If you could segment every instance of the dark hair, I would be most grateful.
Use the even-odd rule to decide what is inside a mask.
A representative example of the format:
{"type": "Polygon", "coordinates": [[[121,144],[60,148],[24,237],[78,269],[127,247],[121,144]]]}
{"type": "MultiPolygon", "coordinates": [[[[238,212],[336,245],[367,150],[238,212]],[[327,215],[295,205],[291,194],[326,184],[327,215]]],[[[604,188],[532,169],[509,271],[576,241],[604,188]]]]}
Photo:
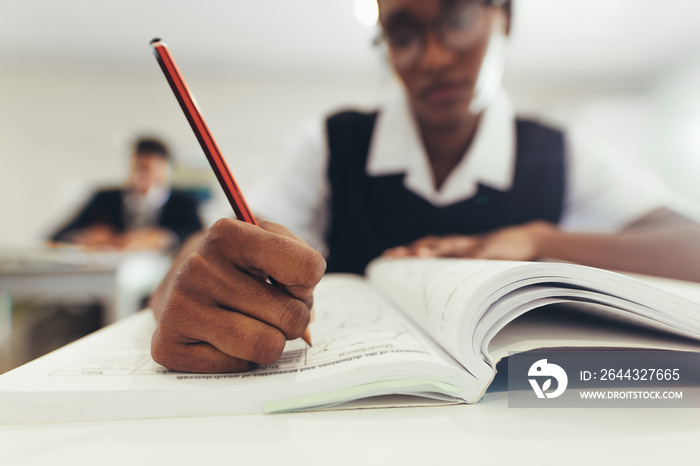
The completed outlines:
{"type": "Polygon", "coordinates": [[[162,141],[155,138],[145,137],[137,140],[134,145],[133,154],[141,154],[145,153],[154,154],[161,156],[166,159],[169,159],[169,151],[167,145],[162,141]]]}

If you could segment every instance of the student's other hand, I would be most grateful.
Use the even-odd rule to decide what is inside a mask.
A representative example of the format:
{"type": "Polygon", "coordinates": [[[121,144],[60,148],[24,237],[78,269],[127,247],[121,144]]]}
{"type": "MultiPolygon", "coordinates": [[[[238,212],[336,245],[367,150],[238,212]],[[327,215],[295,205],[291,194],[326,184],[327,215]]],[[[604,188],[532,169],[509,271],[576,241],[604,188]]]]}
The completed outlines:
{"type": "Polygon", "coordinates": [[[223,219],[212,226],[193,252],[188,255],[181,267],[174,270],[151,302],[159,323],[152,339],[151,351],[154,360],[170,369],[195,372],[236,372],[248,370],[256,364],[270,364],[276,362],[284,348],[286,340],[296,339],[302,335],[310,321],[313,291],[325,271],[326,263],[321,255],[282,226],[264,222],[259,227],[235,220],[223,219]],[[279,288],[267,282],[268,275],[279,283],[279,288]]]}
{"type": "Polygon", "coordinates": [[[534,221],[529,223],[503,228],[486,234],[469,236],[465,235],[431,236],[420,239],[408,245],[389,249],[383,253],[383,257],[448,257],[490,259],[511,260],[532,260],[542,256],[542,247],[548,235],[557,231],[556,227],[548,222],[540,221],[534,221]]]}

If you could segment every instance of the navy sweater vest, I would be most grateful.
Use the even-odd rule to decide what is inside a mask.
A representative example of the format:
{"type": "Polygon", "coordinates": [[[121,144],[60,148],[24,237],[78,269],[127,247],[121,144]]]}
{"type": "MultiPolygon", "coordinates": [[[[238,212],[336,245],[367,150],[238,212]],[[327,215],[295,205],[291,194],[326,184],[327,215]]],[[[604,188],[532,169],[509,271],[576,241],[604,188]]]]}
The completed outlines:
{"type": "Polygon", "coordinates": [[[510,190],[504,192],[480,185],[477,194],[469,199],[442,207],[435,206],[402,186],[404,174],[370,177],[365,172],[370,141],[377,113],[362,113],[349,111],[336,114],[326,121],[330,154],[328,171],[331,193],[331,216],[327,242],[329,247],[328,272],[343,272],[362,273],[367,263],[388,248],[409,243],[427,235],[478,234],[511,225],[515,225],[538,219],[558,223],[561,216],[564,192],[564,141],[562,133],[534,122],[519,119],[516,123],[517,157],[513,184],[510,190]]]}

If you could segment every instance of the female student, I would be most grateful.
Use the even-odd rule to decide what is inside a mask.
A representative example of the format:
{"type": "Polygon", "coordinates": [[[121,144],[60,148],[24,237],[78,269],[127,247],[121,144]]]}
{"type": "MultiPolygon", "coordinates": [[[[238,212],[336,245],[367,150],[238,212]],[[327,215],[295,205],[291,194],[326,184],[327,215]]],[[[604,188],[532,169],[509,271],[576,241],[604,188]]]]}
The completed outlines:
{"type": "Polygon", "coordinates": [[[588,140],[517,118],[500,87],[504,43],[510,27],[511,3],[507,0],[378,0],[380,20],[390,62],[404,87],[404,94],[386,104],[378,113],[342,112],[312,129],[252,203],[255,211],[292,229],[265,222],[262,229],[230,219],[220,220],[203,238],[189,243],[181,252],[179,262],[151,301],[159,323],[151,344],[154,360],[175,370],[211,372],[244,370],[276,361],[288,340],[300,337],[309,323],[313,289],[327,268],[323,256],[290,231],[300,234],[326,254],[328,270],[361,272],[368,261],[382,254],[393,257],[415,255],[524,260],[548,257],[606,268],[700,280],[700,226],[669,209],[660,184],[604,157],[588,140]],[[267,276],[274,277],[280,288],[267,284],[267,276]]]}

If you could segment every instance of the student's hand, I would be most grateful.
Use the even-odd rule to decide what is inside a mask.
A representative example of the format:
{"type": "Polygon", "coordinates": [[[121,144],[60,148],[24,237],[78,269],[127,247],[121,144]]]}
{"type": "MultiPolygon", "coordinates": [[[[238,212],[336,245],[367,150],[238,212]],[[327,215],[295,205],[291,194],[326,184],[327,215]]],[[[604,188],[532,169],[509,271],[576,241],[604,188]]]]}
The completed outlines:
{"type": "Polygon", "coordinates": [[[177,242],[177,238],[171,231],[161,228],[143,228],[136,230],[127,232],[120,235],[117,241],[121,249],[135,250],[146,249],[166,249],[177,242]]]}
{"type": "Polygon", "coordinates": [[[102,248],[118,248],[118,236],[111,226],[97,224],[80,230],[71,237],[71,242],[84,247],[89,248],[101,249],[102,248]]]}
{"type": "Polygon", "coordinates": [[[158,326],[153,336],[151,350],[154,360],[170,369],[195,372],[236,372],[248,370],[256,364],[270,364],[276,362],[284,348],[286,340],[296,339],[302,335],[310,321],[313,291],[325,271],[326,263],[321,255],[282,226],[269,223],[261,223],[262,228],[232,219],[225,219],[215,223],[177,271],[171,274],[172,282],[165,281],[151,302],[158,321],[158,326]],[[276,287],[267,282],[268,276],[273,277],[281,287],[276,287]]]}
{"type": "Polygon", "coordinates": [[[542,256],[543,247],[548,237],[558,231],[554,225],[543,221],[535,221],[524,224],[503,228],[486,234],[469,236],[465,235],[431,236],[420,239],[408,245],[389,249],[383,253],[383,257],[449,257],[512,260],[532,260],[542,256]]]}

